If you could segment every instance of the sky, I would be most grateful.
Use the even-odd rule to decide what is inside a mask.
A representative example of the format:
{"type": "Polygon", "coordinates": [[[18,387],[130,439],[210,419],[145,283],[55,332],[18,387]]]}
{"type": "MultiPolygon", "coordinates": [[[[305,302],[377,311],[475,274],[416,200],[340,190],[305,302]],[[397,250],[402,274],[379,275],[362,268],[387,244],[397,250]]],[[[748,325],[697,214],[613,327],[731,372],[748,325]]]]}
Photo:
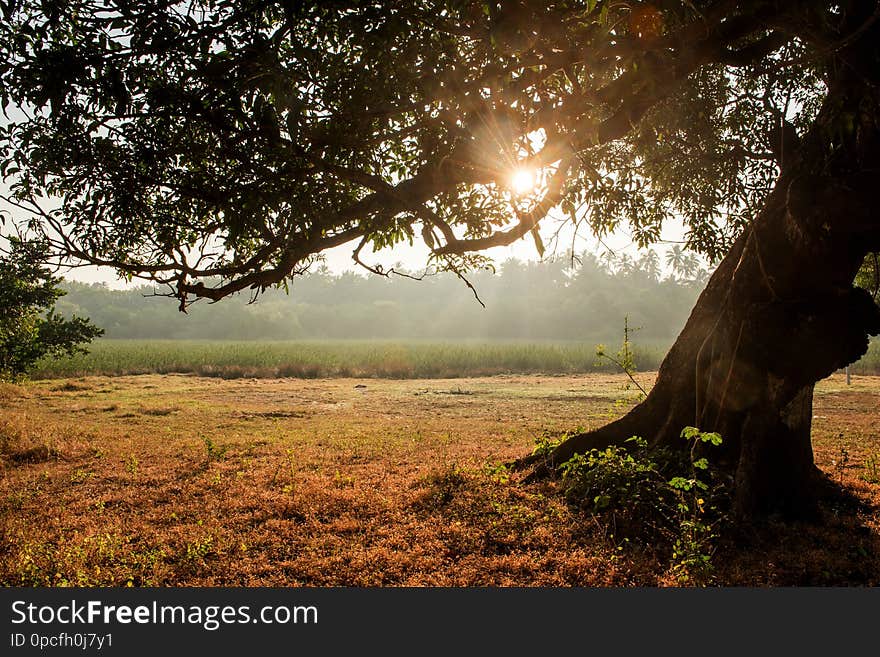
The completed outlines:
{"type": "MultiPolygon", "coordinates": [[[[360,258],[370,265],[378,263],[387,268],[399,262],[408,270],[415,271],[424,268],[428,252],[425,246],[418,243],[411,247],[407,243],[391,249],[384,249],[367,257],[363,251],[360,258]]],[[[102,283],[112,288],[121,289],[143,285],[144,281],[136,279],[131,283],[119,278],[113,269],[96,267],[83,267],[64,270],[60,272],[66,279],[89,283],[102,283]]],[[[615,234],[601,242],[593,237],[579,235],[575,242],[575,254],[587,251],[599,254],[609,250],[617,254],[626,253],[636,257],[639,252],[627,234],[615,234]]],[[[498,264],[512,258],[522,261],[536,261],[540,259],[532,239],[528,236],[507,247],[496,247],[483,252],[498,264]]],[[[329,270],[334,273],[349,271],[368,273],[351,260],[353,245],[344,245],[325,252],[326,264],[329,270]]],[[[571,231],[568,229],[566,237],[554,251],[549,248],[544,257],[567,256],[571,245],[571,231]]],[[[664,244],[658,244],[654,249],[661,254],[666,248],[664,244]]],[[[668,240],[672,240],[673,236],[663,235],[668,240]]],[[[542,235],[549,232],[542,230],[542,235]]],[[[681,239],[680,235],[674,239],[681,239]]]]}
{"type": "MultiPolygon", "coordinates": [[[[541,233],[547,249],[545,257],[567,257],[573,245],[575,254],[586,252],[601,254],[609,250],[618,255],[625,253],[637,258],[640,252],[627,233],[623,229],[600,241],[582,230],[572,242],[572,225],[566,220],[558,219],[565,223],[559,232],[560,237],[555,244],[550,241],[559,226],[550,216],[542,225],[541,233]]],[[[413,247],[403,243],[393,249],[385,249],[377,253],[362,252],[361,259],[369,265],[380,264],[385,268],[401,263],[407,270],[416,271],[424,268],[428,253],[427,248],[417,239],[413,247]]],[[[119,278],[113,269],[94,267],[81,267],[60,271],[66,279],[89,283],[102,283],[112,288],[121,289],[142,285],[146,282],[136,279],[131,283],[119,278]]],[[[483,253],[499,264],[512,257],[521,261],[536,261],[540,259],[531,236],[527,236],[508,246],[489,249],[483,253]]],[[[334,273],[351,272],[368,273],[352,261],[351,256],[355,242],[326,251],[325,255],[327,268],[334,273]]],[[[661,267],[663,264],[663,254],[670,245],[683,240],[684,228],[680,225],[664,226],[662,242],[653,247],[661,256],[661,267]]]]}

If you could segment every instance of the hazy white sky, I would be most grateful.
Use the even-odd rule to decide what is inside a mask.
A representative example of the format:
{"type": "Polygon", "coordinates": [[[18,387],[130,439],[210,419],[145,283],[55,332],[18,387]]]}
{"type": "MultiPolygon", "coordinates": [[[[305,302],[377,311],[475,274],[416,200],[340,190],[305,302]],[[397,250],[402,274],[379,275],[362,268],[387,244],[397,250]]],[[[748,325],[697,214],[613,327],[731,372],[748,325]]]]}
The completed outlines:
{"type": "MultiPolygon", "coordinates": [[[[559,225],[548,219],[540,230],[547,249],[546,258],[553,255],[566,256],[573,245],[575,254],[588,251],[600,254],[610,249],[617,254],[627,253],[637,258],[639,252],[626,232],[622,231],[600,241],[583,229],[572,243],[572,224],[563,225],[559,239],[554,245],[550,242],[559,225]]],[[[411,247],[407,244],[373,253],[362,251],[361,259],[368,264],[380,264],[387,268],[399,262],[407,269],[417,271],[424,267],[428,253],[427,248],[417,239],[415,245],[411,247]]],[[[118,278],[112,269],[93,267],[81,267],[61,272],[66,278],[83,282],[102,282],[113,288],[122,288],[144,284],[140,279],[130,284],[118,278]]],[[[509,246],[494,248],[483,252],[499,264],[510,258],[526,261],[538,261],[539,257],[532,237],[528,235],[509,246]]],[[[352,261],[351,256],[355,242],[325,252],[326,264],[331,271],[338,273],[348,270],[363,273],[367,272],[352,261]]],[[[673,242],[682,240],[683,228],[679,225],[671,225],[663,229],[663,240],[673,242]]],[[[653,248],[662,256],[669,245],[661,243],[653,248]]]]}
{"type": "MultiPolygon", "coordinates": [[[[547,251],[544,257],[565,256],[572,250],[577,254],[587,251],[600,254],[610,250],[616,254],[627,253],[637,259],[640,250],[633,245],[629,233],[622,230],[600,241],[590,234],[588,230],[582,229],[573,241],[573,227],[569,219],[557,211],[551,211],[550,215],[541,223],[541,234],[547,251]],[[558,239],[554,240],[554,235],[558,231],[558,239]]],[[[386,268],[401,263],[407,270],[418,271],[425,267],[428,251],[418,238],[412,247],[405,243],[376,253],[362,251],[361,259],[369,265],[380,264],[386,268]]],[[[123,288],[141,285],[146,282],[136,278],[131,284],[118,277],[113,269],[90,266],[66,269],[59,272],[66,278],[87,283],[100,282],[112,288],[123,288]]],[[[539,257],[531,234],[509,246],[493,248],[483,252],[499,264],[510,258],[526,261],[538,261],[539,257]]],[[[353,242],[325,252],[326,264],[331,271],[338,273],[349,270],[366,274],[366,270],[356,265],[351,259],[352,251],[357,243],[353,242]]],[[[663,254],[670,245],[663,242],[680,242],[683,238],[684,230],[682,224],[670,224],[664,227],[661,243],[653,247],[661,257],[662,266],[663,254]]],[[[23,212],[0,201],[0,210],[14,221],[23,219],[23,212]]],[[[8,190],[4,184],[0,184],[0,192],[5,194],[8,190]]]]}

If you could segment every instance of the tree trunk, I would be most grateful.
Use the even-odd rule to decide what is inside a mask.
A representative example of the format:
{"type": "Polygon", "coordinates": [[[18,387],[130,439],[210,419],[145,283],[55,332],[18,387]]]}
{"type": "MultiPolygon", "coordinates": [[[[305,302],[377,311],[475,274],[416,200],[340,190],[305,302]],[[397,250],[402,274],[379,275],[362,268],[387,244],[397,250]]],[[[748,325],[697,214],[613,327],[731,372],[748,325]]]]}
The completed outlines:
{"type": "Polygon", "coordinates": [[[621,442],[636,434],[654,446],[686,446],[679,433],[686,425],[722,434],[723,445],[713,459],[735,477],[734,507],[740,518],[779,512],[791,517],[813,514],[816,475],[810,438],[813,384],[866,353],[869,334],[880,333],[880,315],[869,295],[851,284],[867,252],[880,248],[880,224],[875,207],[880,183],[880,94],[875,81],[853,73],[838,76],[814,125],[782,167],[779,179],[761,211],[723,259],[696,304],[687,324],[661,365],[655,387],[641,404],[622,418],[600,429],[571,437],[550,454],[551,464],[558,465],[577,453],[621,442]]]}

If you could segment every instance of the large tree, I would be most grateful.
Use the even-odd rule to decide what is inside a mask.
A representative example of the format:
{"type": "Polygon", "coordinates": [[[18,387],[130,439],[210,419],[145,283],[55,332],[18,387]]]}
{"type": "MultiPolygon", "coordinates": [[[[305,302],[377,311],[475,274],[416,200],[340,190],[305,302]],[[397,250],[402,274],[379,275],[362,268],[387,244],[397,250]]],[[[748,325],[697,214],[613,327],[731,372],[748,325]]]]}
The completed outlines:
{"type": "Polygon", "coordinates": [[[683,425],[695,425],[724,435],[723,465],[736,477],[736,508],[741,515],[775,511],[809,512],[816,473],[809,439],[813,383],[865,353],[868,335],[880,331],[876,305],[852,282],[867,253],[880,248],[880,229],[873,202],[880,183],[880,9],[875,1],[656,0],[652,2],[572,0],[269,3],[248,0],[3,2],[0,72],[3,104],[14,106],[3,135],[2,174],[11,180],[12,201],[32,213],[30,229],[44,233],[59,257],[102,265],[169,285],[182,308],[198,297],[216,300],[239,291],[282,285],[332,247],[351,243],[354,259],[377,271],[390,271],[361,257],[365,250],[421,239],[431,251],[431,266],[461,274],[484,263],[480,251],[531,236],[543,252],[539,224],[554,207],[599,236],[625,226],[641,246],[658,240],[663,223],[680,218],[687,225],[687,247],[720,262],[645,401],[625,417],[596,431],[570,438],[550,458],[557,465],[573,453],[640,435],[654,445],[676,444],[683,425]]]}

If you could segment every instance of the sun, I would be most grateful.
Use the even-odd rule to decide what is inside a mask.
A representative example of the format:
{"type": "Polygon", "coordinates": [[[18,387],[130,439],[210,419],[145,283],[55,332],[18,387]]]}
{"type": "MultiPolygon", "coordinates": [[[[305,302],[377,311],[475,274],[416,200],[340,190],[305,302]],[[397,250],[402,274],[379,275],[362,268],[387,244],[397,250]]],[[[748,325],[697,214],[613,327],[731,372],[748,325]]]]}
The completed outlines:
{"type": "Polygon", "coordinates": [[[536,183],[535,174],[534,170],[527,168],[518,168],[510,175],[510,186],[513,192],[518,195],[524,195],[533,191],[536,183]]]}

